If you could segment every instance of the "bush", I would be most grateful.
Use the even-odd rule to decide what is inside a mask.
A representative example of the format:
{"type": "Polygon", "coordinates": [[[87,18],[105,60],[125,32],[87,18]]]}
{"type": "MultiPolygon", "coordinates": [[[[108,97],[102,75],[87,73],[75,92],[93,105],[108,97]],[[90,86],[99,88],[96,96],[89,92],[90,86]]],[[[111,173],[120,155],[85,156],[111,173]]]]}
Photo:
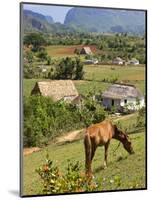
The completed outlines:
{"type": "Polygon", "coordinates": [[[58,167],[54,166],[52,161],[49,159],[49,155],[47,153],[45,164],[41,167],[37,169],[36,170],[42,180],[43,184],[42,193],[45,194],[51,194],[79,192],[94,191],[96,190],[98,186],[97,185],[92,179],[85,176],[85,174],[80,172],[81,167],[79,163],[80,162],[74,162],[76,163],[70,162],[68,159],[66,171],[65,173],[62,173],[58,167]]]}
{"type": "Polygon", "coordinates": [[[138,114],[136,122],[136,127],[144,127],[145,125],[145,120],[146,112],[145,107],[142,107],[142,108],[138,110],[138,114]]]}
{"type": "Polygon", "coordinates": [[[36,51],[38,51],[41,47],[42,46],[46,45],[46,41],[43,35],[39,33],[31,33],[24,36],[24,41],[23,41],[25,45],[29,46],[27,45],[33,45],[33,49],[31,50],[36,51]]]}
{"type": "Polygon", "coordinates": [[[105,112],[103,107],[100,104],[100,103],[93,99],[93,96],[88,96],[83,103],[83,106],[80,111],[81,120],[83,121],[86,127],[88,127],[90,125],[94,123],[97,123],[103,121],[105,118],[107,113],[105,112]]]}
{"type": "Polygon", "coordinates": [[[45,145],[48,143],[49,139],[54,137],[63,132],[70,131],[72,130],[84,126],[81,124],[83,124],[80,120],[79,112],[78,109],[74,108],[74,109],[69,105],[63,102],[54,102],[49,98],[44,97],[40,96],[31,96],[29,97],[24,97],[24,146],[38,146],[45,145]]]}
{"type": "Polygon", "coordinates": [[[92,100],[87,99],[82,105],[81,107],[66,103],[63,101],[58,102],[54,102],[49,98],[41,96],[36,96],[34,95],[29,97],[24,97],[24,146],[37,146],[46,145],[50,139],[55,137],[61,133],[67,132],[87,126],[91,125],[90,124],[102,121],[105,117],[105,112],[99,104],[92,100]]]}

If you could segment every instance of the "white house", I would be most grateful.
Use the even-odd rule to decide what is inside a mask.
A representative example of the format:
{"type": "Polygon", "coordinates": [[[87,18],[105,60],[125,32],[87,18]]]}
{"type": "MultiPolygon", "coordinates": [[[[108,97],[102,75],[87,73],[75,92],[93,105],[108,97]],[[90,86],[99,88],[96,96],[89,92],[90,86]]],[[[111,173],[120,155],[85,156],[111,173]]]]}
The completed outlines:
{"type": "Polygon", "coordinates": [[[145,106],[144,97],[140,91],[133,85],[127,84],[123,84],[117,83],[119,84],[114,84],[110,86],[107,90],[103,92],[102,96],[103,100],[103,106],[107,108],[107,109],[111,109],[113,106],[115,107],[117,111],[122,112],[124,107],[127,107],[127,109],[132,111],[137,110],[145,106]]]}
{"type": "Polygon", "coordinates": [[[111,62],[114,64],[119,65],[123,65],[124,61],[124,60],[119,57],[117,57],[111,62]]]}
{"type": "Polygon", "coordinates": [[[139,60],[135,59],[137,58],[132,58],[128,63],[128,64],[135,65],[139,65],[139,60]]]}
{"type": "Polygon", "coordinates": [[[98,64],[98,60],[96,59],[88,59],[83,62],[86,64],[98,64]]]}

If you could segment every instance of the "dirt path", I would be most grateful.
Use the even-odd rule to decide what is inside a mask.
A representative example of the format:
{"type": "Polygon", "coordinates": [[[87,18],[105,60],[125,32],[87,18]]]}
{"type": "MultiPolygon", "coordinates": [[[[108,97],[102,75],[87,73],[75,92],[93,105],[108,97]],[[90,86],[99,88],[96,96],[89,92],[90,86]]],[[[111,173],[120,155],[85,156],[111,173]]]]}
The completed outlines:
{"type": "MultiPolygon", "coordinates": [[[[82,138],[83,136],[84,129],[80,129],[82,130],[77,130],[70,132],[67,133],[61,136],[56,138],[55,141],[56,144],[62,144],[69,143],[75,141],[76,141],[82,138]]],[[[32,147],[28,148],[24,148],[23,151],[23,155],[25,156],[29,155],[33,153],[41,150],[41,148],[37,147],[32,147]]]]}
{"type": "Polygon", "coordinates": [[[40,151],[40,148],[38,147],[32,147],[28,148],[24,148],[23,151],[23,155],[25,156],[33,153],[34,152],[40,151]]]}
{"type": "Polygon", "coordinates": [[[135,115],[135,113],[131,113],[133,114],[130,114],[122,116],[116,116],[114,120],[114,116],[112,119],[114,122],[118,122],[116,121],[127,119],[135,115]]]}
{"type": "Polygon", "coordinates": [[[64,135],[56,138],[56,144],[61,144],[75,141],[81,139],[83,136],[84,129],[80,129],[82,130],[77,130],[67,133],[64,135]]]}
{"type": "MultiPolygon", "coordinates": [[[[56,138],[55,141],[56,144],[63,144],[73,142],[83,138],[84,132],[85,129],[80,129],[82,130],[77,130],[66,133],[61,136],[56,138]]],[[[116,115],[110,119],[113,120],[114,122],[118,122],[116,121],[127,119],[133,116],[134,114],[135,116],[135,113],[131,113],[133,114],[129,114],[124,116],[116,116],[116,115]]],[[[23,154],[26,155],[28,155],[34,152],[40,151],[40,148],[36,147],[31,147],[33,148],[26,148],[23,150],[23,154]]]]}

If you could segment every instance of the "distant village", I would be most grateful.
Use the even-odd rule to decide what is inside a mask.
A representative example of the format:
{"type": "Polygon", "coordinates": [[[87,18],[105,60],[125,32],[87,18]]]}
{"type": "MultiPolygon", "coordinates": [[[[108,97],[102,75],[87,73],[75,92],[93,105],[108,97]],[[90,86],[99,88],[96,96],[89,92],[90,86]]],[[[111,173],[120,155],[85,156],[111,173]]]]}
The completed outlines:
{"type": "MultiPolygon", "coordinates": [[[[135,59],[137,58],[133,58],[130,60],[125,60],[120,57],[118,57],[114,58],[111,62],[112,64],[117,65],[139,65],[139,60],[135,59]]],[[[80,52],[81,55],[87,55],[91,56],[93,55],[92,51],[90,47],[83,47],[80,52]]],[[[98,59],[94,58],[90,59],[87,59],[83,62],[86,64],[97,64],[99,63],[98,59]]]]}

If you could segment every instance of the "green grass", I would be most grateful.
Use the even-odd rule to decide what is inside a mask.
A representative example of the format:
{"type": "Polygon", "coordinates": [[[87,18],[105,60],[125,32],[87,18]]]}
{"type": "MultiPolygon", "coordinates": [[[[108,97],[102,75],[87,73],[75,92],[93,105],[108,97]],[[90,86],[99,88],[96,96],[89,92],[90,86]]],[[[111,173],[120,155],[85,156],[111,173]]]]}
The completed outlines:
{"type": "MultiPolygon", "coordinates": [[[[104,150],[101,146],[97,149],[96,154],[93,161],[93,170],[95,178],[99,185],[100,190],[116,190],[120,189],[141,188],[145,188],[145,136],[144,132],[139,132],[141,133],[130,135],[135,152],[135,154],[129,155],[123,148],[121,144],[117,151],[113,155],[113,152],[117,146],[118,142],[114,140],[111,143],[109,148],[108,165],[108,169],[102,169],[103,163],[104,154],[104,150]]],[[[23,179],[24,187],[24,195],[40,194],[42,184],[38,175],[35,171],[35,169],[41,166],[45,161],[45,157],[48,150],[50,157],[58,167],[63,171],[67,165],[67,161],[69,158],[71,162],[80,161],[82,168],[81,170],[84,171],[84,159],[85,161],[84,153],[83,140],[81,140],[76,142],[63,145],[52,144],[38,152],[32,154],[24,157],[24,181],[23,179]]]]}
{"type": "MultiPolygon", "coordinates": [[[[140,129],[129,136],[132,142],[135,153],[136,154],[130,155],[126,152],[121,144],[115,152],[119,142],[115,140],[112,140],[109,148],[108,163],[108,168],[103,170],[104,151],[103,147],[98,147],[96,154],[94,158],[92,166],[96,182],[99,184],[99,191],[108,190],[113,190],[139,188],[146,188],[145,181],[146,176],[145,167],[145,159],[146,161],[145,152],[145,129],[140,129]]],[[[23,157],[23,186],[24,190],[23,194],[26,195],[41,194],[42,187],[42,183],[39,176],[34,170],[38,168],[43,165],[48,151],[50,159],[54,161],[54,164],[60,168],[63,173],[67,166],[67,162],[68,158],[71,162],[79,161],[82,167],[80,171],[84,172],[85,155],[84,150],[83,139],[70,143],[66,143],[58,145],[52,141],[48,146],[42,149],[38,152],[35,152],[29,155],[23,157]]],[[[128,127],[137,122],[137,113],[133,114],[124,116],[119,120],[123,128],[128,127]]]]}
{"type": "MultiPolygon", "coordinates": [[[[88,93],[88,91],[93,91],[95,90],[97,92],[104,91],[111,83],[102,82],[103,79],[105,78],[118,77],[118,81],[125,81],[130,84],[133,84],[141,90],[144,95],[145,91],[145,67],[143,66],[123,66],[125,67],[118,66],[112,66],[113,67],[114,67],[114,70],[111,69],[111,66],[100,65],[101,66],[95,66],[89,65],[91,66],[84,66],[85,75],[84,76],[84,80],[82,81],[74,81],[76,87],[79,92],[79,93],[84,94],[88,93]]],[[[29,96],[34,85],[36,81],[41,80],[39,79],[24,79],[23,86],[23,93],[25,96],[29,96]]]]}

